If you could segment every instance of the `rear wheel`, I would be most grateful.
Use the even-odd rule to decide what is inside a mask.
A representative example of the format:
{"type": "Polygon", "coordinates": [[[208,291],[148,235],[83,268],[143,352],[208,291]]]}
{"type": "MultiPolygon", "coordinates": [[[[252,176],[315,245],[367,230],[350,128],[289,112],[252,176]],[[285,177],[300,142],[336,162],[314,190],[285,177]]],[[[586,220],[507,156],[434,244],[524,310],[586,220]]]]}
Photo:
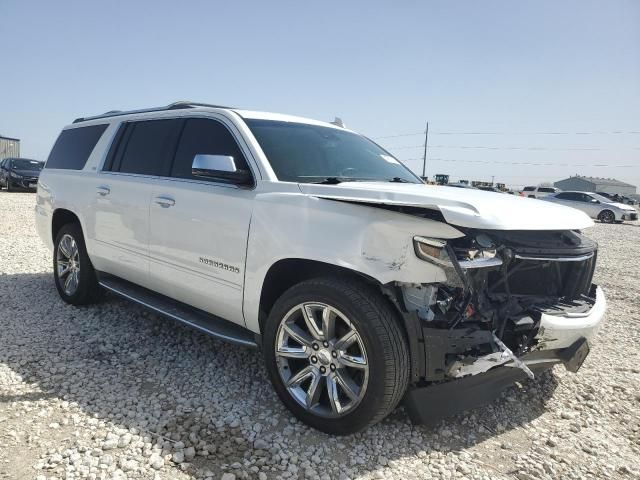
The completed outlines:
{"type": "Polygon", "coordinates": [[[75,305],[82,305],[96,302],[100,297],[101,289],[98,284],[96,275],[87,253],[81,228],[76,222],[62,226],[58,233],[54,245],[53,263],[55,284],[59,294],[65,302],[75,305]]]}
{"type": "Polygon", "coordinates": [[[615,217],[614,213],[610,210],[603,210],[603,211],[599,213],[598,218],[601,222],[606,223],[612,223],[615,221],[615,217]]]}
{"type": "Polygon", "coordinates": [[[409,361],[406,340],[395,313],[381,293],[361,282],[328,277],[305,281],[289,289],[274,305],[266,322],[263,346],[267,368],[273,384],[280,398],[296,417],[314,428],[333,434],[348,434],[356,432],[381,420],[396,407],[407,387],[409,375],[409,361]]]}

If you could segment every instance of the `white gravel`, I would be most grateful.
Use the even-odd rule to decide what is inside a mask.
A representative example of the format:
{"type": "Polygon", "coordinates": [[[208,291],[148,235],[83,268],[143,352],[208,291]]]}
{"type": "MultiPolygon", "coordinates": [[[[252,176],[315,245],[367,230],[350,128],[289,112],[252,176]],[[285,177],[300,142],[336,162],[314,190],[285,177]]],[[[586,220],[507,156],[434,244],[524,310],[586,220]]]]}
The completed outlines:
{"type": "Polygon", "coordinates": [[[1,192],[0,197],[0,479],[109,478],[180,479],[309,478],[316,479],[427,478],[472,479],[640,478],[640,261],[639,224],[597,225],[587,232],[601,244],[596,281],[604,287],[610,305],[605,325],[580,373],[573,375],[556,366],[552,373],[507,391],[496,404],[453,418],[435,428],[411,425],[401,408],[388,419],[359,435],[338,439],[316,432],[293,420],[277,399],[268,382],[257,351],[225,344],[110,296],[100,305],[82,308],[69,307],[59,299],[52,281],[50,256],[35,233],[33,221],[34,194],[1,192]]]}

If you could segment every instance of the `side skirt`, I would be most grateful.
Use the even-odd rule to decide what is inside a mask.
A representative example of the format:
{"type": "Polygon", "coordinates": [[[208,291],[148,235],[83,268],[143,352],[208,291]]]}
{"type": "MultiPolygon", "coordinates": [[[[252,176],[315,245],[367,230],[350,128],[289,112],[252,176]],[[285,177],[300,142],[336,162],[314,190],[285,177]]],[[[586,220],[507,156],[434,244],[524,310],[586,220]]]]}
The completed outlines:
{"type": "Polygon", "coordinates": [[[170,298],[115,276],[102,272],[96,272],[98,276],[98,282],[105,289],[145,307],[164,316],[178,321],[210,335],[225,341],[245,346],[258,347],[257,336],[252,332],[239,325],[228,321],[209,313],[170,298]]]}

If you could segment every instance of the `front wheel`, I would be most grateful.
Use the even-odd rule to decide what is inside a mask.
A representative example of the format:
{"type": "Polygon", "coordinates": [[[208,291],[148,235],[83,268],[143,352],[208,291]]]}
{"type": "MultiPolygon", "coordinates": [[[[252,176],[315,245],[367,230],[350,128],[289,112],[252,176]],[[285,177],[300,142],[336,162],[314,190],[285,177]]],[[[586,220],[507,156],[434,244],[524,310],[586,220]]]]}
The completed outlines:
{"type": "Polygon", "coordinates": [[[606,223],[613,223],[615,220],[615,216],[613,212],[609,210],[603,210],[603,211],[599,213],[598,218],[601,222],[606,223]]]}
{"type": "Polygon", "coordinates": [[[267,319],[263,344],[265,361],[273,385],[280,398],[296,417],[316,429],[333,434],[352,434],[381,420],[397,406],[407,388],[409,375],[409,357],[406,339],[395,312],[380,292],[359,281],[328,277],[305,281],[291,288],[276,302],[267,319]]]}

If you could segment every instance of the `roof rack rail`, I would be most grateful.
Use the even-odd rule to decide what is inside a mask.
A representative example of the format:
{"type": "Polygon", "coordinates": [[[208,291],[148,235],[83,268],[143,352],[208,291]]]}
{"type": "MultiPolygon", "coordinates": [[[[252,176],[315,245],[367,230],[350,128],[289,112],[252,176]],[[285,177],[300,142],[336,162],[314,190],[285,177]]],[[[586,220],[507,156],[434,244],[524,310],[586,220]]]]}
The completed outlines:
{"type": "Polygon", "coordinates": [[[165,106],[134,110],[123,111],[119,110],[112,110],[99,115],[76,118],[73,122],[74,124],[86,121],[117,116],[132,114],[154,112],[172,110],[201,107],[220,108],[231,108],[223,106],[204,103],[185,101],[178,101],[165,106]]]}

